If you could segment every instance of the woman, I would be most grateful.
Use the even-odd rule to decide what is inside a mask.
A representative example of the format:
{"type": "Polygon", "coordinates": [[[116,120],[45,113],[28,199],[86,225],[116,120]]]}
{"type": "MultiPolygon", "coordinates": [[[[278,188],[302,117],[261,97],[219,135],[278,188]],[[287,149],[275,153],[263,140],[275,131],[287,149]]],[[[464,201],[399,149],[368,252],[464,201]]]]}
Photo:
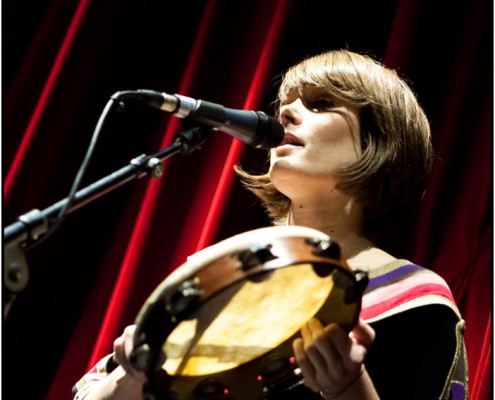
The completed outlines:
{"type": "MultiPolygon", "coordinates": [[[[312,392],[326,399],[467,399],[467,371],[463,338],[464,324],[445,281],[433,272],[396,257],[377,247],[372,240],[380,225],[413,209],[422,198],[432,162],[429,122],[409,86],[397,74],[369,57],[346,50],[336,50],[310,57],[292,67],[284,74],[278,95],[278,116],[285,129],[284,141],[270,153],[270,166],[267,174],[253,175],[235,167],[246,187],[258,196],[276,225],[299,225],[319,230],[337,241],[350,269],[367,271],[370,280],[362,300],[362,310],[355,328],[348,334],[336,324],[324,325],[312,317],[301,329],[301,337],[293,342],[294,355],[302,373],[309,398],[312,392]]],[[[81,399],[88,390],[87,399],[120,398],[139,398],[145,378],[143,374],[133,369],[127,357],[132,349],[133,326],[115,341],[115,358],[120,365],[113,373],[87,374],[81,383],[94,377],[100,382],[93,385],[81,384],[76,398],[81,399]],[[118,385],[118,373],[125,378],[118,385]]]]}

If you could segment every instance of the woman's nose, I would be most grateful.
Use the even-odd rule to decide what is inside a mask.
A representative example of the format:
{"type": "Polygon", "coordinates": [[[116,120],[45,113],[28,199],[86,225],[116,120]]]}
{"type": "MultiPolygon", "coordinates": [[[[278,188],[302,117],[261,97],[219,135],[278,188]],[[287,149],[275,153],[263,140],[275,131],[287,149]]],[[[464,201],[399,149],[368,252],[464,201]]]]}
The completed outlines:
{"type": "Polygon", "coordinates": [[[300,108],[302,105],[301,99],[297,99],[290,103],[281,106],[280,111],[280,121],[282,125],[286,126],[290,124],[295,125],[300,124],[301,120],[301,112],[300,108]]]}

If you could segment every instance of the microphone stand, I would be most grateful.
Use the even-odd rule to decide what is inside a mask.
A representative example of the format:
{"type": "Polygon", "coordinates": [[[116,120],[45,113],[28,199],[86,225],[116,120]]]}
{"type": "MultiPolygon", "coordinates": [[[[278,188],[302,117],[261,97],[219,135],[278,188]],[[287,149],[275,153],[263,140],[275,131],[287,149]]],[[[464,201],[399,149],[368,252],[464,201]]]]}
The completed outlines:
{"type": "MultiPolygon", "coordinates": [[[[26,287],[29,277],[29,269],[25,256],[25,252],[40,239],[59,215],[61,210],[67,206],[68,199],[66,198],[43,210],[34,209],[25,214],[18,217],[16,221],[4,229],[4,267],[3,286],[4,320],[17,295],[26,287]]],[[[169,146],[152,155],[141,155],[131,160],[129,164],[103,178],[76,192],[67,212],[71,212],[91,202],[130,181],[147,175],[152,178],[159,178],[163,172],[163,166],[161,161],[176,154],[187,155],[201,146],[206,140],[207,128],[203,126],[196,126],[191,129],[177,133],[173,143],[169,146]]]]}

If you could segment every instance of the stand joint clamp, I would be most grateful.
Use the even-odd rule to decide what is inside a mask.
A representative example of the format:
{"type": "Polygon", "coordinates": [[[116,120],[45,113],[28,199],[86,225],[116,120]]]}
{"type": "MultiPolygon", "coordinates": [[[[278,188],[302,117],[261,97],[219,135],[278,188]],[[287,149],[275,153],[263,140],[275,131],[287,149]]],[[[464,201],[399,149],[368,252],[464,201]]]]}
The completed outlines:
{"type": "Polygon", "coordinates": [[[144,155],[141,155],[131,160],[131,164],[135,166],[140,172],[146,174],[152,178],[161,178],[164,169],[160,159],[156,157],[152,157],[144,155]]]}

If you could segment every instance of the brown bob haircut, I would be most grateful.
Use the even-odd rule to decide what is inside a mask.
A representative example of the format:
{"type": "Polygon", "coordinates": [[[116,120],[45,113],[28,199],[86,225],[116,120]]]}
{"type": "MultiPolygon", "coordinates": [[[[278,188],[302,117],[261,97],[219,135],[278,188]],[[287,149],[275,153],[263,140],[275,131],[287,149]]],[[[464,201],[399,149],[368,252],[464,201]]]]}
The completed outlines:
{"type": "MultiPolygon", "coordinates": [[[[335,100],[337,104],[358,108],[360,117],[360,135],[362,155],[356,162],[339,172],[337,189],[352,196],[365,208],[367,217],[382,219],[386,216],[395,215],[417,205],[424,194],[426,182],[431,169],[433,155],[429,122],[415,95],[408,84],[393,70],[386,67],[369,56],[346,50],[332,50],[307,58],[288,69],[282,77],[276,102],[276,112],[278,117],[281,102],[284,102],[290,92],[301,87],[314,86],[324,88],[335,100]]],[[[270,217],[275,224],[285,223],[290,207],[290,199],[278,191],[270,181],[268,173],[250,174],[236,164],[235,169],[243,184],[261,200],[270,217]]]]}

